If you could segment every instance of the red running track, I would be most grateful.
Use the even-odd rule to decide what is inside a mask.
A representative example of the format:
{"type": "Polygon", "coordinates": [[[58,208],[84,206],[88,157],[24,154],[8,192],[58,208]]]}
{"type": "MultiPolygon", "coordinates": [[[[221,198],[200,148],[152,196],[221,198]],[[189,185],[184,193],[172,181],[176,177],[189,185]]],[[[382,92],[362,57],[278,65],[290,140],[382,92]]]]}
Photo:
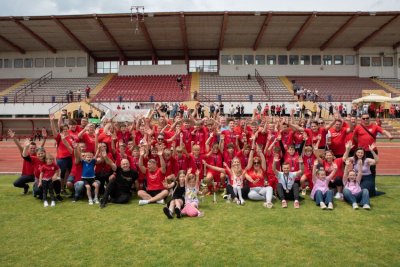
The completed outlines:
{"type": "MultiPolygon", "coordinates": [[[[400,143],[380,142],[378,143],[379,155],[379,163],[377,169],[377,175],[400,175],[400,143]]],[[[0,141],[0,173],[20,173],[22,166],[22,160],[18,150],[14,142],[10,141],[0,141]]],[[[55,144],[54,140],[48,140],[45,147],[47,152],[52,153],[55,157],[55,144]]]]}

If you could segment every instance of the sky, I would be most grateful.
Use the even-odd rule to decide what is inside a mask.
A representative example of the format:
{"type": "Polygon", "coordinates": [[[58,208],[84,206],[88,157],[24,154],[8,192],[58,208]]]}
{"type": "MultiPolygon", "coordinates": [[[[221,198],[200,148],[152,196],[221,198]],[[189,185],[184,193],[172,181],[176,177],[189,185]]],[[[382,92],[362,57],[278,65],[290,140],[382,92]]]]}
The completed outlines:
{"type": "Polygon", "coordinates": [[[20,16],[53,15],[90,14],[121,13],[129,13],[131,6],[145,6],[145,12],[165,12],[188,11],[400,11],[400,0],[232,0],[228,1],[214,0],[11,0],[0,0],[0,16],[20,16]]]}

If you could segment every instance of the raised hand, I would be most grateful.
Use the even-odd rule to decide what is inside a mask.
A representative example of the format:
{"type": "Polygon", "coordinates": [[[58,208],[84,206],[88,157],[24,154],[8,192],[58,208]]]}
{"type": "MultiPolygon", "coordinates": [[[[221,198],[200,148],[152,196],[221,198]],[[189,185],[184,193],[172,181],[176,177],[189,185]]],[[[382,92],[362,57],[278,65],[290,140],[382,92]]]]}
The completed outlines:
{"type": "Polygon", "coordinates": [[[346,142],[345,146],[346,150],[349,150],[354,147],[352,141],[350,140],[347,142],[346,142]]]}
{"type": "Polygon", "coordinates": [[[49,115],[49,119],[52,120],[54,120],[55,116],[54,114],[50,113],[49,115]]]}
{"type": "Polygon", "coordinates": [[[12,129],[9,129],[8,131],[8,135],[10,138],[14,138],[15,137],[15,133],[16,132],[12,131],[12,129]]]}
{"type": "Polygon", "coordinates": [[[29,138],[27,138],[26,140],[25,138],[24,146],[29,146],[31,142],[29,138]]]}
{"type": "Polygon", "coordinates": [[[373,143],[370,145],[369,146],[370,151],[371,151],[375,150],[376,146],[376,145],[377,144],[373,143]]]}

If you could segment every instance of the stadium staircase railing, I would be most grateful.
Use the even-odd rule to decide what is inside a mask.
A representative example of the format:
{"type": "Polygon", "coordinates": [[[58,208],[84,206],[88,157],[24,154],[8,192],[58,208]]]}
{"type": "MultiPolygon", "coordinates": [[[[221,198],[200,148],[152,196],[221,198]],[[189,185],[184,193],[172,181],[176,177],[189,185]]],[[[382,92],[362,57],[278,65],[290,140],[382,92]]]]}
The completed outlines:
{"type": "Polygon", "coordinates": [[[255,70],[255,77],[261,88],[262,89],[266,96],[268,101],[271,101],[271,96],[270,91],[266,84],[264,79],[262,77],[257,70],[256,68],[255,70]]]}
{"type": "Polygon", "coordinates": [[[37,79],[26,85],[22,88],[16,91],[14,97],[14,103],[20,102],[18,100],[18,98],[21,96],[26,96],[29,92],[33,92],[34,89],[41,86],[41,85],[46,83],[53,78],[53,74],[51,70],[50,72],[49,72],[37,79]]]}

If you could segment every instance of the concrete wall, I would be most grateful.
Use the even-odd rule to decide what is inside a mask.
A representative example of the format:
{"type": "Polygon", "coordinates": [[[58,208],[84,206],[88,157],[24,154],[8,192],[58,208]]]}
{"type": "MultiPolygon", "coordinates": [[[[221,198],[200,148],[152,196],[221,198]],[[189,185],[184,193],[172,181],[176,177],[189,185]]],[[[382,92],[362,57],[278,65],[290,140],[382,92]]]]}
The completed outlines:
{"type": "Polygon", "coordinates": [[[176,74],[185,75],[188,73],[187,70],[187,66],[184,64],[181,64],[177,65],[125,65],[121,65],[120,64],[118,76],[135,75],[178,75],[176,74]]]}
{"type": "Polygon", "coordinates": [[[83,78],[88,76],[88,65],[87,54],[82,51],[60,51],[54,54],[49,51],[29,51],[25,54],[22,54],[14,52],[0,53],[0,59],[3,59],[3,68],[0,68],[0,78],[38,78],[42,76],[50,71],[53,71],[53,78],[83,78]],[[75,67],[55,67],[51,68],[41,67],[35,67],[35,58],[54,58],[54,65],[56,58],[66,58],[68,57],[75,57],[75,67]],[[33,64],[32,68],[14,68],[14,59],[29,59],[27,58],[33,59],[33,64]],[[86,63],[84,67],[76,67],[78,57],[82,57],[86,58],[86,63]],[[8,59],[12,61],[12,68],[4,68],[4,59],[8,59]]]}

